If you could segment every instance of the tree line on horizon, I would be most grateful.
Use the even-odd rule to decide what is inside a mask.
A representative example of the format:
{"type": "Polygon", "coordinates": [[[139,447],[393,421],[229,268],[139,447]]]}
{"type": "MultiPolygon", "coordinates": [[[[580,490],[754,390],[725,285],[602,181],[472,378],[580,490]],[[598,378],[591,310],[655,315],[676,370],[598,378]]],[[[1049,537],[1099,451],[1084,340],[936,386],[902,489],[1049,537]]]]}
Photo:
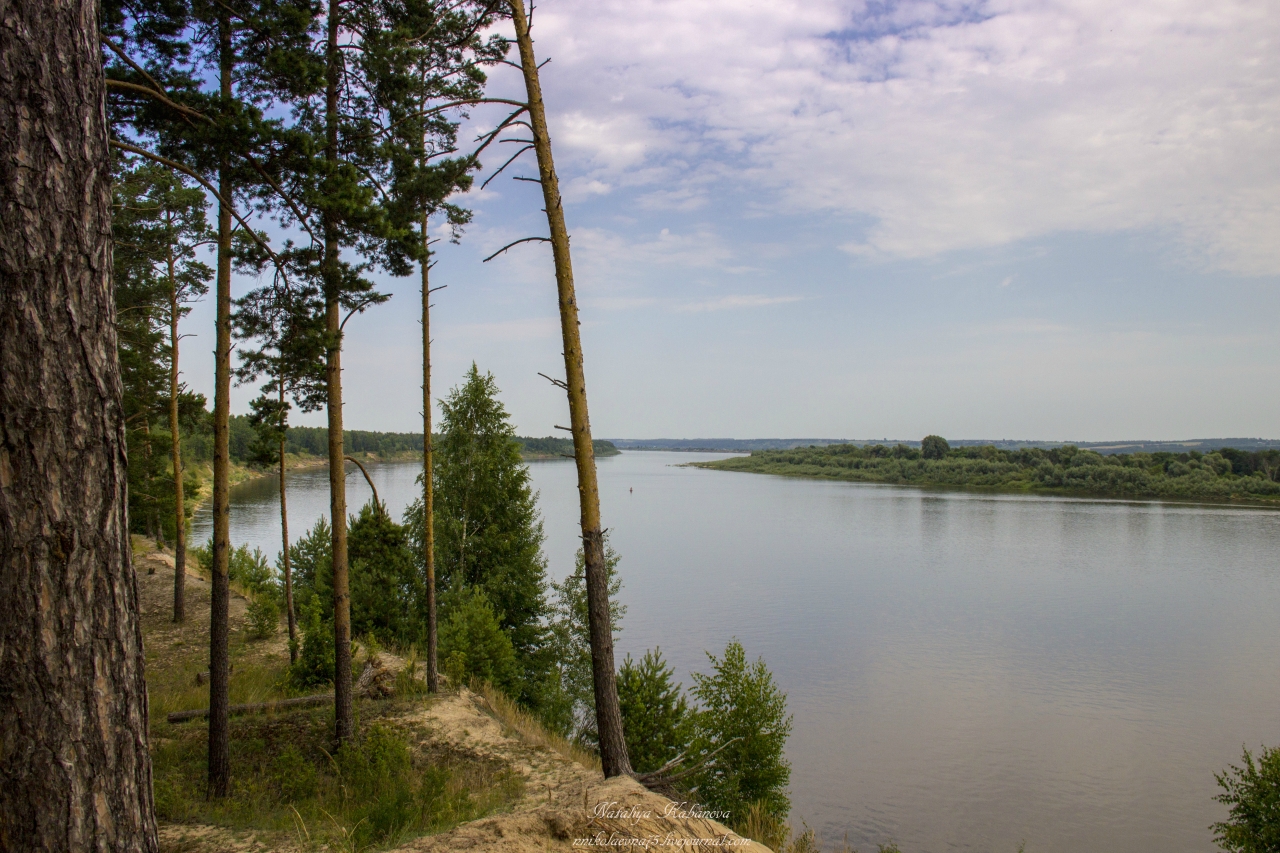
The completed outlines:
{"type": "Polygon", "coordinates": [[[746,456],[693,464],[704,468],[890,484],[1067,493],[1120,497],[1188,499],[1280,499],[1280,449],[1248,451],[1224,448],[1209,452],[1103,454],[1071,445],[1049,448],[1000,449],[991,445],[952,447],[942,436],[925,436],[920,447],[840,444],[778,450],[757,450],[746,456]]]}

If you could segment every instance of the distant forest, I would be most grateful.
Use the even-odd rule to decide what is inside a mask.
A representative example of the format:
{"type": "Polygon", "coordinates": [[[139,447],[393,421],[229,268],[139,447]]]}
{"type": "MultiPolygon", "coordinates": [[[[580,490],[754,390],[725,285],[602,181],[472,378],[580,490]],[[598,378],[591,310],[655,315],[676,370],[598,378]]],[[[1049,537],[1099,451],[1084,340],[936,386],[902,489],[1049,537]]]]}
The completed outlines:
{"type": "Polygon", "coordinates": [[[923,447],[839,444],[782,450],[759,450],[745,456],[694,464],[698,468],[889,484],[1135,498],[1280,500],[1280,449],[1247,451],[1227,447],[1211,452],[1100,453],[1070,445],[1047,449],[1031,448],[1004,450],[990,445],[955,447],[933,435],[923,441],[923,447]]]}
{"type": "MultiPolygon", "coordinates": [[[[383,459],[421,457],[423,437],[422,433],[408,433],[344,430],[344,450],[353,455],[369,455],[383,459]]],[[[286,436],[286,452],[300,456],[327,457],[328,428],[312,427],[289,427],[286,436]]],[[[573,455],[572,439],[549,436],[544,438],[516,437],[525,459],[555,458],[573,455]]],[[[247,416],[231,416],[230,421],[229,452],[233,461],[244,465],[249,461],[255,434],[247,416]]],[[[212,456],[211,425],[208,431],[189,436],[187,452],[197,459],[206,460],[212,456]]],[[[608,440],[594,440],[593,445],[596,457],[619,455],[619,449],[608,440]]]]}

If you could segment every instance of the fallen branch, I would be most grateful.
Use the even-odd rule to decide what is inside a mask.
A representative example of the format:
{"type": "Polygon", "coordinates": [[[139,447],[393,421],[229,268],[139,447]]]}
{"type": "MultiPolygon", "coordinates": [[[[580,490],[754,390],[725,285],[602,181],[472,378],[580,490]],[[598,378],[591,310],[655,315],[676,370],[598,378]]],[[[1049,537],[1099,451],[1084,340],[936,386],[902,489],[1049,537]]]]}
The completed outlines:
{"type": "Polygon", "coordinates": [[[677,784],[710,764],[716,755],[741,738],[735,736],[713,751],[703,756],[693,765],[675,773],[671,772],[686,758],[686,752],[681,753],[658,769],[650,772],[635,774],[636,780],[649,789],[661,793],[666,793],[676,789],[677,784]]]}
{"type": "MultiPolygon", "coordinates": [[[[269,712],[287,708],[308,707],[320,705],[333,702],[334,697],[332,693],[315,695],[250,704],[232,705],[229,709],[229,714],[233,716],[261,712],[269,712]]],[[[167,720],[170,724],[208,717],[209,709],[204,709],[175,712],[167,715],[167,720]]]]}

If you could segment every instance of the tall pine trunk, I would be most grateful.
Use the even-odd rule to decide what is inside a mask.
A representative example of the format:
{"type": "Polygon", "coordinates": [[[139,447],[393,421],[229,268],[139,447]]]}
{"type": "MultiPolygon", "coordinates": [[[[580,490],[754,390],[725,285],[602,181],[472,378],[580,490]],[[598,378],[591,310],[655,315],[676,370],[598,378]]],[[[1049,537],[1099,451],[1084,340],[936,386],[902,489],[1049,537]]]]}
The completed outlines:
{"type": "Polygon", "coordinates": [[[423,346],[423,404],[424,448],[423,479],[424,535],[423,540],[426,586],[427,626],[427,691],[434,693],[438,691],[437,636],[434,543],[433,490],[431,369],[430,352],[430,310],[428,214],[424,209],[421,226],[423,259],[421,264],[422,324],[423,346]]]}
{"type": "Polygon", "coordinates": [[[601,761],[606,777],[632,773],[623,733],[621,711],[617,692],[612,632],[597,479],[588,411],[579,325],[568,236],[547,127],[537,65],[522,0],[509,0],[528,97],[528,108],[551,239],[556,273],[571,426],[579,487],[594,689],[601,761]]]}
{"type": "Polygon", "coordinates": [[[96,1],[44,0],[0,5],[0,227],[0,849],[18,851],[155,851],[157,847],[149,754],[140,607],[128,533],[126,451],[111,272],[110,175],[96,1]]]}
{"type": "Polygon", "coordinates": [[[173,251],[171,246],[168,253],[168,273],[170,289],[170,337],[171,353],[170,376],[169,422],[171,434],[171,453],[175,492],[175,565],[173,607],[173,621],[179,623],[185,621],[185,574],[186,540],[183,473],[179,419],[179,312],[180,308],[174,267],[175,263],[173,251]]]}
{"type": "Polygon", "coordinates": [[[284,406],[285,402],[284,385],[284,366],[282,358],[278,380],[281,436],[279,446],[279,472],[280,506],[282,533],[282,553],[285,597],[289,644],[290,664],[296,663],[298,651],[296,615],[294,605],[287,514],[286,487],[285,426],[284,406]]]}
{"type": "MultiPolygon", "coordinates": [[[[341,321],[338,223],[334,212],[327,207],[323,214],[325,250],[326,326],[328,339],[326,364],[329,472],[331,499],[332,563],[335,649],[335,733],[338,743],[346,743],[354,734],[354,720],[350,625],[350,607],[345,486],[341,368],[341,321]]],[[[328,7],[326,61],[326,159],[332,169],[338,160],[339,86],[342,59],[338,44],[338,36],[341,8],[340,0],[330,0],[328,7]]]]}
{"type": "MultiPolygon", "coordinates": [[[[220,164],[219,193],[224,201],[219,203],[217,260],[213,488],[213,537],[210,645],[210,692],[208,726],[208,797],[225,798],[230,792],[229,728],[229,421],[231,321],[231,250],[233,189],[228,156],[224,153],[220,164]]],[[[223,6],[219,13],[219,53],[221,94],[224,105],[231,103],[234,63],[230,14],[223,6]]]]}

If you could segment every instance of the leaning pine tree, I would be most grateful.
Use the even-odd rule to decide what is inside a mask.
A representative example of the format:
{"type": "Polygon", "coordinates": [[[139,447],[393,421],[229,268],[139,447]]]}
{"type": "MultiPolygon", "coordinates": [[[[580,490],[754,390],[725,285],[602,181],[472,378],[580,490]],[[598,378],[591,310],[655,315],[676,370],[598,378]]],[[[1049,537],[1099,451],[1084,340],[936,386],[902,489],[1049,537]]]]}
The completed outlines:
{"type": "Polygon", "coordinates": [[[600,754],[605,777],[631,774],[617,691],[600,503],[588,410],[580,333],[569,240],[548,131],[536,59],[523,0],[508,0],[527,94],[527,110],[548,223],[556,273],[566,376],[562,385],[567,392],[579,487],[586,587],[590,624],[593,675],[600,754]]]}

